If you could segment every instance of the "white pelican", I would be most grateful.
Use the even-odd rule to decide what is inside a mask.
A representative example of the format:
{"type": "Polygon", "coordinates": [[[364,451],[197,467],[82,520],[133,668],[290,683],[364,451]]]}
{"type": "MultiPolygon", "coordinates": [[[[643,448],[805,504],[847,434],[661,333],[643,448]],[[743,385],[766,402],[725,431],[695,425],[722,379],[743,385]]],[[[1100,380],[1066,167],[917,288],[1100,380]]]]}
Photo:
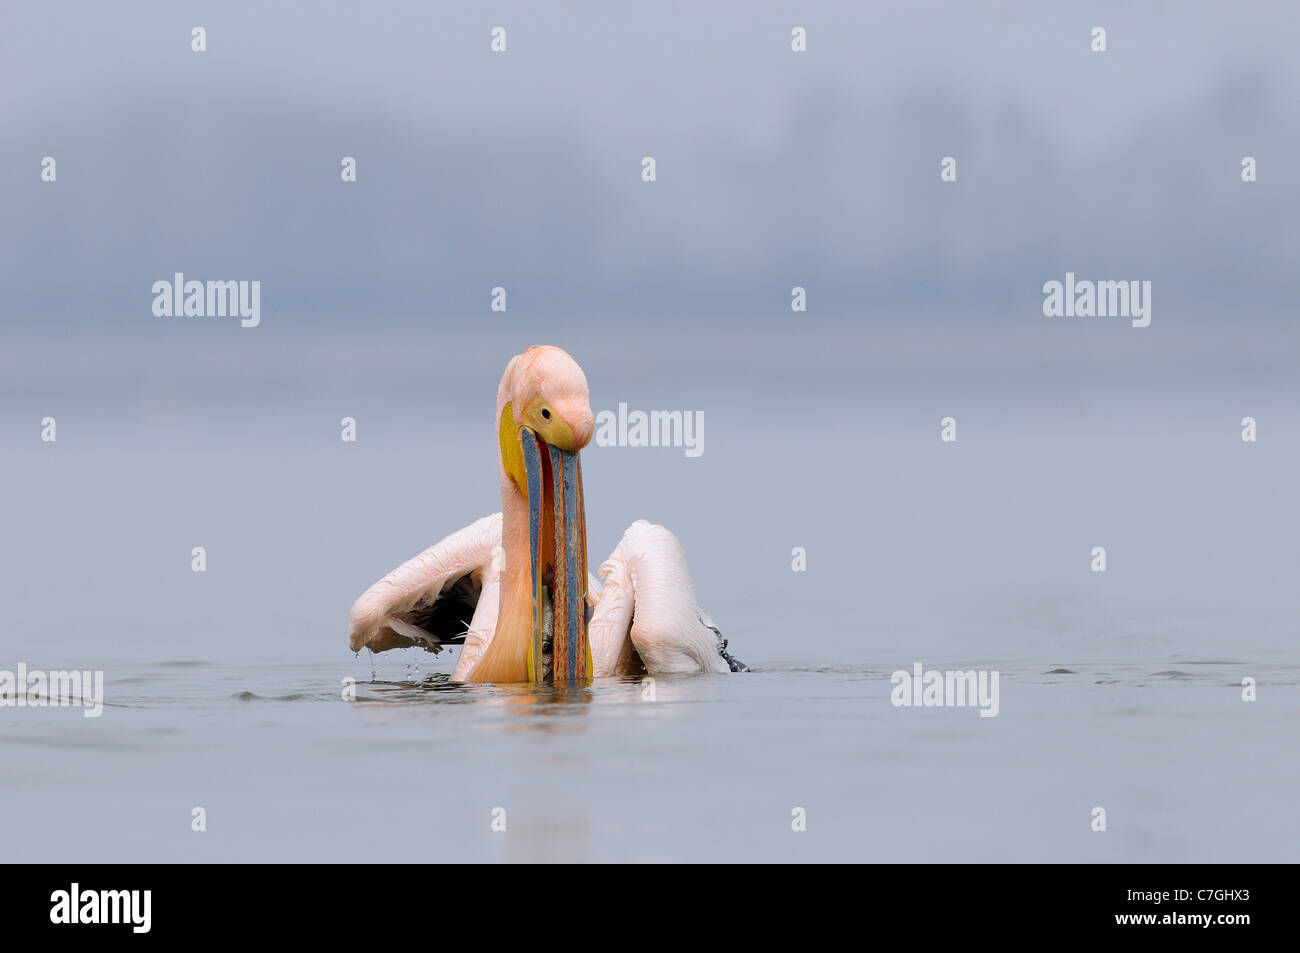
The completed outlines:
{"type": "Polygon", "coordinates": [[[594,425],[585,375],[575,361],[560,348],[539,345],[512,359],[502,377],[495,406],[502,512],[479,519],[401,565],[368,589],[351,608],[350,648],[377,651],[417,645],[437,653],[446,644],[464,644],[451,679],[474,682],[564,681],[592,676],[742,671],[745,667],[726,652],[726,642],[697,602],[681,545],[667,529],[639,520],[630,526],[596,578],[588,574],[579,451],[591,441],[594,425]]]}

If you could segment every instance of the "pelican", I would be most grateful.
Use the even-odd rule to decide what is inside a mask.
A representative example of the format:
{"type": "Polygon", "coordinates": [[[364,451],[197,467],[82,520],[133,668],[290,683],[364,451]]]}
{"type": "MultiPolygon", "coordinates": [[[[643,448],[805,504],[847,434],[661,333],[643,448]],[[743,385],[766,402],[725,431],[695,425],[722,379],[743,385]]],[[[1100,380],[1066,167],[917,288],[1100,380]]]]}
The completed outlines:
{"type": "Polygon", "coordinates": [[[350,613],[350,645],[353,651],[419,646],[436,653],[449,643],[463,646],[452,676],[453,681],[494,683],[563,681],[613,675],[721,673],[746,669],[730,655],[717,627],[698,605],[682,547],[669,530],[640,519],[630,526],[595,578],[587,571],[586,532],[579,453],[592,439],[594,423],[585,373],[568,353],[554,346],[535,346],[510,361],[500,382],[495,411],[502,509],[450,535],[377,581],[355,602],[350,613]]]}

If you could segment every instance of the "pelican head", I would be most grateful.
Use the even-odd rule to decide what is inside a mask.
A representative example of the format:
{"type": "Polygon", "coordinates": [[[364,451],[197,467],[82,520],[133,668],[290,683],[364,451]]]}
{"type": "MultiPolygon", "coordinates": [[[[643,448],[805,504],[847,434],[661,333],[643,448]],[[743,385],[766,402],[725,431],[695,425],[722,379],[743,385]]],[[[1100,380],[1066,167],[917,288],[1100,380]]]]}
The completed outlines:
{"type": "MultiPolygon", "coordinates": [[[[585,374],[569,354],[553,346],[535,346],[512,360],[503,377],[498,397],[498,411],[504,512],[511,514],[514,493],[526,501],[531,617],[526,665],[531,681],[564,680],[589,677],[592,667],[586,628],[587,563],[585,522],[579,453],[591,440],[594,426],[585,374]]],[[[521,527],[517,537],[522,545],[524,535],[521,527]]]]}
{"type": "Polygon", "coordinates": [[[536,346],[511,360],[502,382],[502,392],[511,410],[512,425],[519,429],[527,429],[550,446],[569,452],[581,451],[590,441],[594,430],[594,418],[590,406],[587,380],[581,368],[567,352],[554,346],[536,346]]]}

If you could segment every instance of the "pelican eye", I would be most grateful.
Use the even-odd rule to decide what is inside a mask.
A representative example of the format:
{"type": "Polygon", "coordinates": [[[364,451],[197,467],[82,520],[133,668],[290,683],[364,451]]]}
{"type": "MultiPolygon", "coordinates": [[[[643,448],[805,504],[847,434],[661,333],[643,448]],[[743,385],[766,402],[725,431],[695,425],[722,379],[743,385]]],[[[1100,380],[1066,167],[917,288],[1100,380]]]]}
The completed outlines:
{"type": "Polygon", "coordinates": [[[549,409],[544,408],[540,411],[543,418],[549,420],[551,417],[551,413],[549,409]]]}

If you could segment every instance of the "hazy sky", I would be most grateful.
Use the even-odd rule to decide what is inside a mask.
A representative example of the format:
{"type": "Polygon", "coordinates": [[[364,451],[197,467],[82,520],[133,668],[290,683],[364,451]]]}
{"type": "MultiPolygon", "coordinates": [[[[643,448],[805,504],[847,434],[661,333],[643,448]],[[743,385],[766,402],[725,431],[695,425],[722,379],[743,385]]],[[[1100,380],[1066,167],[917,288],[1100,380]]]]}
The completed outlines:
{"type": "Polygon", "coordinates": [[[1291,315],[1296,299],[1300,85],[1294,53],[1300,17],[1292,3],[813,3],[658,4],[611,13],[605,4],[287,3],[268,5],[158,3],[6,9],[0,36],[0,314],[9,324],[150,326],[151,283],[181,270],[194,279],[260,279],[265,321],[284,327],[345,320],[440,323],[486,313],[490,287],[506,286],[512,312],[539,316],[786,316],[791,286],[806,286],[813,316],[1032,317],[1041,308],[1042,284],[1071,270],[1083,277],[1152,280],[1158,313],[1291,315]],[[958,158],[958,182],[939,182],[939,159],[958,158]],[[508,53],[489,52],[491,27],[507,28],[508,53]],[[1108,53],[1089,51],[1091,27],[1107,28],[1108,53]],[[357,157],[358,182],[340,181],[342,156],[357,157]],[[1258,182],[1240,181],[1243,155],[1258,159],[1258,182]],[[808,29],[808,52],[790,51],[792,27],[808,29]],[[207,29],[207,53],[190,51],[191,27],[207,29]],[[644,155],[656,157],[658,182],[639,180],[644,155]],[[58,182],[40,181],[44,155],[58,160],[58,182]]]}

